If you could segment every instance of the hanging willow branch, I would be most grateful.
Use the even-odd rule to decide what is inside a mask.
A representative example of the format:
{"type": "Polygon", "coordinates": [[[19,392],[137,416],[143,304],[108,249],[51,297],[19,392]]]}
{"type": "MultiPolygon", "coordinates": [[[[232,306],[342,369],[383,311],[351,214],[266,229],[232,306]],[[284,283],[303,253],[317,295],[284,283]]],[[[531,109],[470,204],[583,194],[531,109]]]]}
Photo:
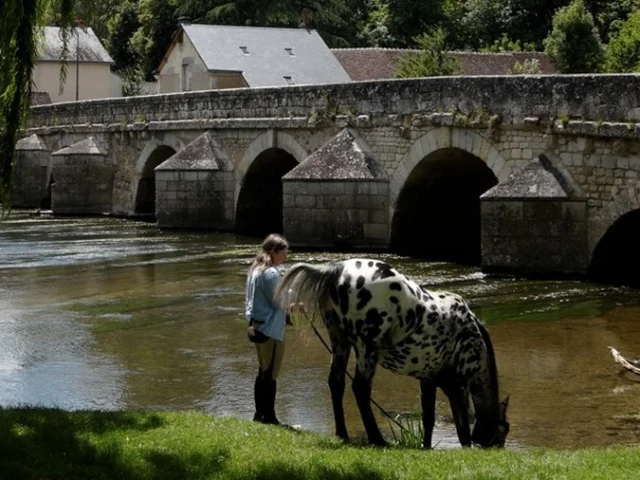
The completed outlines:
{"type": "Polygon", "coordinates": [[[0,13],[2,20],[2,29],[0,29],[0,203],[3,207],[0,211],[0,217],[6,214],[11,205],[10,201],[14,161],[14,153],[15,145],[28,116],[31,101],[32,75],[38,54],[38,47],[42,37],[41,27],[44,26],[47,14],[55,10],[59,25],[68,33],[74,21],[74,9],[81,4],[75,0],[3,0],[0,4],[0,13]]]}

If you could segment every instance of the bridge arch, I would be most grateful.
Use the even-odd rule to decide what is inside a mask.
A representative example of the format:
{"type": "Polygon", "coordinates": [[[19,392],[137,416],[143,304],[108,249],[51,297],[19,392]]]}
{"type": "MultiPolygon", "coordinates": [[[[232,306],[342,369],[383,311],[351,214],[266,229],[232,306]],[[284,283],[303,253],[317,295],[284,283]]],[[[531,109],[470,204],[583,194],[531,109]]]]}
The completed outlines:
{"type": "Polygon", "coordinates": [[[390,246],[393,251],[432,260],[440,260],[471,264],[480,264],[480,195],[500,181],[508,177],[510,169],[500,154],[487,139],[470,130],[443,127],[431,130],[413,143],[403,158],[390,180],[390,213],[391,223],[390,246]]]}
{"type": "Polygon", "coordinates": [[[174,154],[182,149],[185,145],[177,136],[170,133],[166,133],[160,137],[154,137],[148,140],[141,152],[136,162],[135,171],[135,179],[132,186],[131,198],[132,202],[132,212],[135,214],[155,214],[155,180],[154,169],[163,162],[174,154]]]}
{"type": "Polygon", "coordinates": [[[283,213],[282,184],[281,179],[284,175],[307,157],[308,153],[291,135],[273,130],[269,130],[255,139],[245,151],[235,171],[235,225],[238,232],[256,236],[274,232],[282,232],[283,213]]]}
{"type": "Polygon", "coordinates": [[[593,233],[590,237],[590,254],[589,277],[593,280],[608,283],[629,285],[640,288],[640,278],[637,273],[640,269],[640,252],[637,247],[640,243],[640,185],[635,186],[615,187],[612,193],[612,200],[603,208],[600,216],[591,225],[593,233]]]}

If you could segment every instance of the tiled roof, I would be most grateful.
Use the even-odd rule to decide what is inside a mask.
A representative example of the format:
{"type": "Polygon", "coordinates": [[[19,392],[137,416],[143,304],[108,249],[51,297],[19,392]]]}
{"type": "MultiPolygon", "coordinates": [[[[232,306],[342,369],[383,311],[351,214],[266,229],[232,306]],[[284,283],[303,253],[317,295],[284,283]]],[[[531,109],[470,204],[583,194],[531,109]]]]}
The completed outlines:
{"type": "Polygon", "coordinates": [[[183,171],[187,170],[218,171],[231,171],[230,164],[227,153],[218,140],[208,131],[198,137],[158,166],[154,169],[157,171],[183,171]]]}
{"type": "Polygon", "coordinates": [[[182,24],[182,27],[207,67],[211,71],[222,71],[241,72],[250,87],[340,83],[350,82],[349,76],[316,31],[312,29],[299,28],[246,27],[211,25],[182,24]]]}
{"type": "Polygon", "coordinates": [[[522,63],[526,60],[538,60],[541,74],[553,74],[558,72],[545,52],[508,52],[494,53],[453,51],[448,53],[458,60],[462,68],[463,75],[502,75],[509,74],[517,62],[522,63]]]}
{"type": "MultiPolygon", "coordinates": [[[[75,29],[69,34],[67,48],[68,48],[67,57],[68,62],[74,61],[78,58],[76,54],[78,42],[80,46],[79,53],[79,61],[87,63],[114,63],[109,54],[91,28],[85,29],[75,29]]],[[[48,26],[44,28],[43,43],[41,43],[39,61],[62,61],[63,42],[60,28],[48,26]]]]}
{"type": "Polygon", "coordinates": [[[384,180],[388,178],[386,172],[378,164],[366,143],[350,130],[345,128],[283,177],[286,180],[321,180],[325,181],[344,180],[384,180]]]}
{"type": "MultiPolygon", "coordinates": [[[[331,50],[345,69],[353,81],[359,81],[394,78],[398,67],[400,58],[407,53],[418,52],[420,50],[380,48],[349,48],[331,50]]],[[[452,51],[447,53],[457,59],[462,70],[460,73],[464,75],[506,75],[513,68],[516,62],[522,62],[527,59],[537,59],[542,74],[550,74],[557,73],[548,56],[541,52],[515,52],[493,53],[457,51],[452,51]]]]}

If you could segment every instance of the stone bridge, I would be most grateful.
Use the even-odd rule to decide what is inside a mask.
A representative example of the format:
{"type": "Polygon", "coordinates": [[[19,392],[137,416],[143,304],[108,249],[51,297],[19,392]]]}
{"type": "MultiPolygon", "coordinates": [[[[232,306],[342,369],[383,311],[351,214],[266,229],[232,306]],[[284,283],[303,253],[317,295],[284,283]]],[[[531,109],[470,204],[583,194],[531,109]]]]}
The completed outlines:
{"type": "Polygon", "coordinates": [[[207,228],[257,235],[273,231],[283,231],[293,245],[345,249],[386,249],[415,256],[482,265],[488,271],[587,273],[606,279],[614,266],[626,267],[633,279],[640,264],[638,250],[640,215],[640,75],[573,75],[559,76],[448,77],[354,83],[339,85],[205,91],[34,106],[25,135],[17,146],[14,206],[51,208],[55,215],[111,214],[120,216],[155,215],[159,228],[207,228]]]}

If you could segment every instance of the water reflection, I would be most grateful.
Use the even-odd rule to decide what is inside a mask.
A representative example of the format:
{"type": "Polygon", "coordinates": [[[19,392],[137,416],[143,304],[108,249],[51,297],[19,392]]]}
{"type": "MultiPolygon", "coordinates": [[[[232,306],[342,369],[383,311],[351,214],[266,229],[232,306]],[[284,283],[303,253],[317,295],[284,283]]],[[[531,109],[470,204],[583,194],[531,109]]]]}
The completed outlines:
{"type": "MultiPolygon", "coordinates": [[[[255,367],[253,347],[245,340],[242,308],[245,273],[259,240],[226,234],[173,232],[161,233],[151,225],[114,219],[47,219],[16,216],[0,224],[0,405],[52,405],[68,409],[123,409],[127,408],[184,409],[196,408],[216,414],[252,418],[252,392],[255,367]]],[[[496,349],[502,393],[510,393],[511,447],[529,446],[584,447],[639,442],[640,423],[637,419],[640,379],[620,374],[606,347],[610,344],[629,356],[640,354],[638,291],[569,281],[525,281],[517,278],[490,278],[475,269],[388,255],[370,255],[386,259],[428,288],[454,290],[467,298],[477,313],[488,323],[496,349]]],[[[327,384],[329,354],[308,328],[301,327],[288,330],[287,352],[279,385],[278,407],[280,420],[332,435],[333,419],[327,384]]],[[[419,388],[414,380],[379,370],[374,383],[373,397],[391,412],[413,412],[419,409],[419,388]]],[[[447,405],[440,397],[439,419],[434,437],[440,448],[458,446],[447,405]]],[[[347,389],[345,404],[348,426],[354,438],[364,434],[352,393],[347,389]]],[[[293,252],[289,261],[328,261],[342,256],[337,254],[293,252]]],[[[389,430],[389,421],[378,415],[381,426],[389,430]]]]}

